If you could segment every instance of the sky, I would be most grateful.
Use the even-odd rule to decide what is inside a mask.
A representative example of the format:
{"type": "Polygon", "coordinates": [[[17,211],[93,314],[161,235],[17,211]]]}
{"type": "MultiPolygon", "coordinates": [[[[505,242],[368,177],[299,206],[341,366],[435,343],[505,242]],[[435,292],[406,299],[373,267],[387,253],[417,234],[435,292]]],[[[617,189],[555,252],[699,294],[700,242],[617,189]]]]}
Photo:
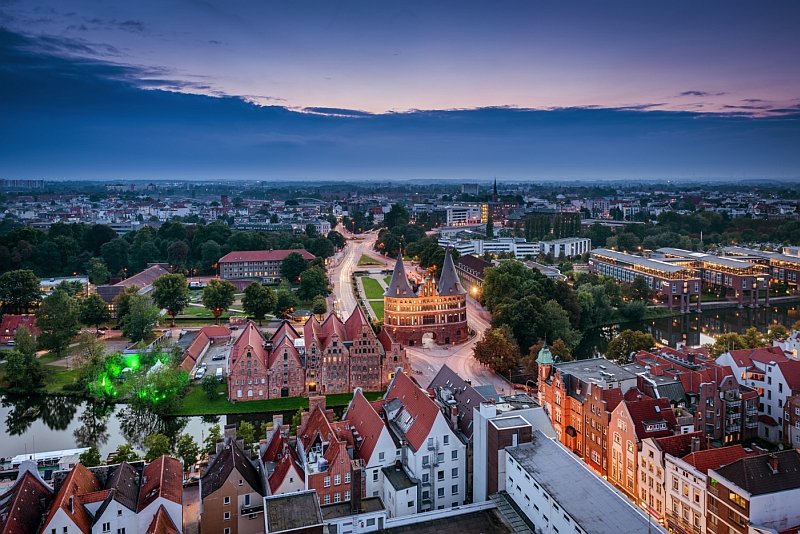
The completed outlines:
{"type": "Polygon", "coordinates": [[[800,178],[800,3],[793,1],[629,1],[379,2],[227,0],[139,0],[132,2],[101,0],[0,0],[0,177],[63,179],[179,178],[338,179],[448,178],[563,179],[630,178],[800,178]]]}

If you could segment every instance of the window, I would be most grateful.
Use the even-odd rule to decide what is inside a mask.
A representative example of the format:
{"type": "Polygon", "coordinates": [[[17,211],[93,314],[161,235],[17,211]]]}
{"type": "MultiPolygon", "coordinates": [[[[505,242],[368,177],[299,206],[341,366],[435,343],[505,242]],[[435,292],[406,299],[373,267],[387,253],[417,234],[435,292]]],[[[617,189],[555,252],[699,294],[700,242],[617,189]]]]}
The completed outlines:
{"type": "MultiPolygon", "coordinates": [[[[117,534],[125,534],[125,529],[124,527],[122,528],[118,528],[117,530],[117,534]]],[[[64,527],[64,531],[66,532],[67,531],[67,527],[64,527]]]]}
{"type": "Polygon", "coordinates": [[[227,496],[225,497],[224,498],[224,505],[229,505],[230,503],[230,498],[231,497],[227,496]]]}
{"type": "Polygon", "coordinates": [[[458,458],[458,450],[452,450],[451,453],[451,460],[457,460],[458,458]]]}
{"type": "Polygon", "coordinates": [[[228,521],[229,519],[230,521],[230,512],[224,512],[224,520],[228,521]]]}
{"type": "Polygon", "coordinates": [[[730,501],[734,502],[734,503],[743,508],[746,508],[747,501],[741,496],[737,494],[734,492],[729,492],[729,497],[730,501]]]}
{"type": "Polygon", "coordinates": [[[443,438],[443,444],[445,445],[449,445],[449,435],[444,435],[443,438]]]}
{"type": "Polygon", "coordinates": [[[121,508],[117,510],[117,517],[122,516],[122,510],[121,508]]]}
{"type": "Polygon", "coordinates": [[[229,527],[225,527],[223,531],[224,534],[230,534],[230,529],[229,527]]]}
{"type": "Polygon", "coordinates": [[[111,531],[110,522],[106,522],[102,524],[102,532],[105,533],[109,532],[111,531]]]}
{"type": "Polygon", "coordinates": [[[379,455],[379,461],[383,462],[385,458],[385,454],[384,452],[380,452],[379,455]]]}
{"type": "Polygon", "coordinates": [[[444,488],[441,488],[441,487],[437,489],[437,497],[442,498],[445,496],[444,492],[445,492],[444,488]]]}
{"type": "Polygon", "coordinates": [[[441,452],[437,454],[437,462],[441,463],[442,462],[444,461],[444,454],[445,453],[441,452]]]}
{"type": "Polygon", "coordinates": [[[344,497],[346,501],[349,500],[350,500],[350,491],[345,491],[344,497]]]}
{"type": "Polygon", "coordinates": [[[243,479],[239,479],[238,484],[238,486],[243,486],[243,479]]]}
{"type": "Polygon", "coordinates": [[[458,478],[458,468],[452,468],[451,473],[451,477],[454,478],[458,478]]]}
{"type": "Polygon", "coordinates": [[[437,480],[439,481],[443,481],[445,477],[445,474],[443,470],[441,470],[437,472],[437,480]]]}
{"type": "Polygon", "coordinates": [[[408,507],[411,508],[414,506],[414,502],[412,501],[408,501],[408,507]]]}
{"type": "Polygon", "coordinates": [[[323,500],[324,504],[330,504],[330,495],[328,494],[326,494],[323,500]]]}
{"type": "Polygon", "coordinates": [[[422,476],[422,482],[424,483],[428,483],[429,479],[429,474],[427,473],[423,473],[422,476]]]}
{"type": "Polygon", "coordinates": [[[248,494],[247,493],[244,497],[244,506],[249,506],[250,504],[250,495],[248,494]]]}
{"type": "Polygon", "coordinates": [[[330,487],[330,478],[331,477],[327,476],[325,478],[324,476],[323,485],[325,487],[330,487]]]}
{"type": "Polygon", "coordinates": [[[451,490],[452,495],[458,495],[459,489],[458,485],[457,484],[453,484],[455,485],[452,485],[451,490]]]}
{"type": "Polygon", "coordinates": [[[351,479],[351,474],[352,473],[349,472],[345,473],[344,482],[346,483],[350,483],[351,479]]]}
{"type": "Polygon", "coordinates": [[[378,470],[375,470],[373,473],[373,481],[378,481],[378,470]]]}
{"type": "Polygon", "coordinates": [[[368,518],[366,521],[366,526],[374,526],[376,521],[375,518],[368,518]]]}
{"type": "Polygon", "coordinates": [[[335,474],[334,479],[334,485],[338,485],[341,484],[341,475],[339,474],[335,474]]]}
{"type": "Polygon", "coordinates": [[[334,495],[334,502],[337,503],[341,502],[341,494],[338,492],[337,491],[334,495]]]}

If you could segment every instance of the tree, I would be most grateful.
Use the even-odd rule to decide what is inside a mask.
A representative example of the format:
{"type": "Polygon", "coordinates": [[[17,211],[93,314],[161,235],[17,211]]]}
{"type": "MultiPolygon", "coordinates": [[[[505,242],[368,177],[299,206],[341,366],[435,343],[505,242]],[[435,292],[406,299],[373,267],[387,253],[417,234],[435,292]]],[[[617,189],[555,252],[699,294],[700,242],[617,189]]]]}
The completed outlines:
{"type": "Polygon", "coordinates": [[[327,300],[323,295],[319,295],[313,298],[312,305],[312,312],[319,316],[323,316],[327,311],[327,300]]]}
{"type": "Polygon", "coordinates": [[[631,284],[627,288],[626,292],[628,297],[634,300],[641,300],[645,301],[651,299],[652,291],[648,285],[644,277],[640,276],[636,276],[631,284]]]}
{"type": "Polygon", "coordinates": [[[162,434],[150,434],[145,438],[144,445],[147,450],[145,457],[145,462],[151,462],[160,457],[166,455],[170,455],[172,447],[171,447],[169,438],[162,434]]]}
{"type": "Polygon", "coordinates": [[[242,301],[242,307],[247,314],[257,320],[261,326],[264,316],[273,311],[278,298],[271,287],[263,285],[255,281],[246,287],[242,301]]]}
{"type": "Polygon", "coordinates": [[[340,249],[346,245],[346,241],[344,237],[341,233],[332,230],[328,233],[327,238],[335,248],[340,249]]]}
{"type": "Polygon", "coordinates": [[[222,256],[220,244],[213,240],[208,240],[201,245],[201,267],[204,272],[209,273],[214,273],[217,263],[222,256]]]}
{"type": "Polygon", "coordinates": [[[567,313],[556,300],[549,300],[543,307],[541,315],[541,330],[546,339],[560,339],[571,348],[576,347],[581,337],[579,333],[571,327],[571,324],[567,313]]]}
{"type": "Polygon", "coordinates": [[[782,340],[787,338],[790,332],[785,326],[779,323],[776,323],[769,326],[768,331],[766,337],[768,341],[782,340]]]}
{"type": "Polygon", "coordinates": [[[136,461],[140,459],[138,455],[131,444],[127,443],[122,444],[118,447],[114,458],[116,463],[127,462],[131,462],[136,461]]]}
{"type": "Polygon", "coordinates": [[[95,336],[89,333],[85,333],[78,337],[78,348],[76,352],[77,362],[81,369],[81,375],[83,383],[88,385],[93,382],[104,365],[106,358],[106,348],[104,343],[95,336]]]}
{"type": "Polygon", "coordinates": [[[164,274],[154,281],[153,299],[157,306],[166,310],[172,319],[171,326],[175,327],[175,317],[182,312],[189,302],[189,291],[186,279],[183,274],[164,274]]]}
{"type": "Polygon", "coordinates": [[[240,421],[237,431],[237,438],[242,439],[246,448],[251,445],[255,442],[255,428],[252,424],[247,421],[240,421]]]}
{"type": "Polygon", "coordinates": [[[139,287],[134,285],[135,286],[126,287],[113,298],[113,305],[116,312],[116,320],[119,325],[130,310],[131,296],[138,295],[139,287]]]}
{"type": "Polygon", "coordinates": [[[129,253],[130,247],[129,243],[124,239],[118,237],[103,244],[100,248],[100,252],[103,260],[111,273],[116,274],[120,273],[125,268],[129,265],[129,253]]]}
{"type": "Polygon", "coordinates": [[[410,218],[408,211],[403,205],[397,203],[392,205],[389,212],[384,215],[384,222],[385,226],[390,229],[396,227],[408,225],[410,218]]]}
{"type": "Polygon", "coordinates": [[[6,357],[5,372],[7,385],[12,389],[30,392],[40,388],[44,381],[44,373],[41,363],[36,355],[36,341],[26,328],[21,327],[17,330],[16,337],[17,343],[14,350],[9,352],[6,357]]]}
{"type": "Polygon", "coordinates": [[[150,299],[147,296],[135,294],[129,297],[129,312],[122,318],[121,325],[123,335],[127,337],[134,343],[141,341],[151,335],[153,330],[158,323],[160,312],[158,308],[150,303],[150,299]]]}
{"type": "Polygon", "coordinates": [[[36,313],[37,325],[41,332],[39,341],[43,347],[52,350],[56,355],[61,356],[74,336],[78,333],[80,326],[80,317],[79,306],[75,298],[60,290],[56,290],[44,299],[36,313]]]}
{"type": "Polygon", "coordinates": [[[222,437],[220,426],[216,424],[210,427],[209,432],[204,441],[204,451],[208,454],[214,454],[216,450],[216,444],[222,437]]]}
{"type": "Polygon", "coordinates": [[[98,285],[106,284],[110,277],[110,273],[104,261],[100,258],[91,258],[87,266],[87,272],[91,283],[98,285]]]}
{"type": "Polygon", "coordinates": [[[12,313],[17,314],[26,312],[30,310],[34,304],[40,300],[40,281],[33,271],[26,269],[19,269],[21,270],[9,271],[0,275],[0,302],[5,313],[12,313]]]}
{"type": "MultiPolygon", "coordinates": [[[[538,377],[538,368],[537,359],[540,351],[544,345],[544,341],[541,340],[531,346],[527,356],[523,357],[522,362],[525,367],[526,372],[529,376],[534,378],[538,377]]],[[[574,359],[570,349],[561,339],[557,339],[547,346],[555,360],[562,362],[568,362],[574,359]]]]}
{"type": "Polygon", "coordinates": [[[629,363],[630,354],[644,350],[649,350],[656,346],[656,340],[651,334],[636,330],[624,330],[609,342],[606,354],[607,358],[621,364],[629,363]]]}
{"type": "Polygon", "coordinates": [[[101,458],[99,450],[93,446],[88,449],[89,450],[83,452],[79,457],[79,462],[86,467],[95,467],[101,465],[101,458]]]}
{"type": "Polygon", "coordinates": [[[178,268],[181,268],[185,266],[190,253],[189,245],[185,241],[179,240],[171,243],[167,250],[167,257],[170,264],[178,268]]]}
{"type": "Polygon", "coordinates": [[[302,255],[296,252],[292,252],[283,260],[281,267],[281,275],[291,283],[295,283],[300,276],[307,267],[307,263],[305,259],[302,255]]]}
{"type": "Polygon", "coordinates": [[[319,295],[328,295],[328,280],[325,271],[319,267],[313,267],[302,272],[300,279],[300,286],[298,292],[298,297],[304,300],[310,300],[319,295]]]}
{"type": "Polygon", "coordinates": [[[288,318],[298,305],[298,300],[293,291],[285,289],[281,289],[277,292],[276,296],[275,315],[282,318],[288,318]]]}
{"type": "Polygon", "coordinates": [[[202,301],[204,306],[211,311],[218,323],[220,315],[231,306],[234,301],[235,291],[235,286],[228,281],[212,280],[206,285],[203,291],[202,301]]]}
{"type": "Polygon", "coordinates": [[[80,319],[82,323],[88,326],[95,326],[97,332],[101,323],[110,320],[110,313],[104,300],[97,294],[97,293],[93,293],[82,300],[80,304],[80,319]]]}
{"type": "Polygon", "coordinates": [[[307,224],[305,228],[305,235],[310,238],[315,238],[319,235],[318,234],[317,230],[314,224],[307,224]]]}
{"type": "Polygon", "coordinates": [[[215,376],[208,374],[203,377],[201,381],[201,388],[207,395],[209,400],[215,399],[217,395],[217,390],[218,382],[215,376]]]}
{"type": "Polygon", "coordinates": [[[182,434],[178,439],[176,445],[176,455],[182,460],[184,472],[188,473],[196,462],[200,453],[200,449],[193,437],[189,434],[182,434]]]}
{"type": "Polygon", "coordinates": [[[520,355],[518,347],[510,330],[505,325],[498,328],[491,328],[485,331],[482,339],[476,343],[473,352],[474,357],[481,363],[489,367],[496,372],[502,374],[508,373],[518,365],[520,360],[520,355]]]}

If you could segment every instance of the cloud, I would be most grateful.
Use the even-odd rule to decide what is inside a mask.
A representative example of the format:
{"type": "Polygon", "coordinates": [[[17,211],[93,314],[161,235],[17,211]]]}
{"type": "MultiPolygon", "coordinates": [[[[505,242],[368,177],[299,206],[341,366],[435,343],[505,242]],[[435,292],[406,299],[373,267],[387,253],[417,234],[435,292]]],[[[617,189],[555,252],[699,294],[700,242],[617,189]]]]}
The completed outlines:
{"type": "Polygon", "coordinates": [[[696,90],[690,90],[679,93],[678,97],[705,97],[718,96],[722,96],[728,94],[725,92],[712,92],[696,90]]]}
{"type": "Polygon", "coordinates": [[[168,178],[339,179],[442,178],[463,179],[499,175],[523,179],[574,179],[729,176],[744,177],[800,177],[800,111],[764,116],[736,107],[728,113],[675,112],[658,109],[659,103],[641,104],[625,108],[582,107],[546,110],[506,107],[442,110],[422,110],[379,114],[325,107],[290,110],[273,97],[227,95],[215,90],[212,80],[83,56],[85,43],[52,39],[45,42],[0,28],[0,166],[6,176],[79,179],[168,178]]]}

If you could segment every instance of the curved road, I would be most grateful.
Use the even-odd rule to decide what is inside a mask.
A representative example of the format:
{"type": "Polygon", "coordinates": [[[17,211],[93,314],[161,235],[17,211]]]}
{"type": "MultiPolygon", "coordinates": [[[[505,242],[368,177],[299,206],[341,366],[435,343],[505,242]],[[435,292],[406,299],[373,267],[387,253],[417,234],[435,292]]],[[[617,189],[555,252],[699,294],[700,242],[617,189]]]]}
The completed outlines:
{"type": "MultiPolygon", "coordinates": [[[[477,333],[471,340],[458,346],[446,347],[433,344],[425,347],[405,348],[415,376],[422,386],[427,386],[442,366],[446,364],[464,379],[471,380],[473,385],[494,385],[498,392],[512,393],[512,389],[505,380],[486,367],[477,362],[472,355],[474,345],[482,336],[484,331],[489,328],[491,316],[479,303],[467,296],[467,314],[469,326],[477,333]]],[[[379,256],[372,250],[377,234],[369,233],[356,236],[345,234],[348,239],[347,246],[335,257],[329,270],[334,289],[332,298],[334,310],[340,313],[341,318],[346,319],[355,308],[357,302],[350,281],[351,275],[356,268],[362,253],[379,259],[379,256]]],[[[410,273],[415,271],[414,267],[406,262],[406,271],[410,273]]]]}

